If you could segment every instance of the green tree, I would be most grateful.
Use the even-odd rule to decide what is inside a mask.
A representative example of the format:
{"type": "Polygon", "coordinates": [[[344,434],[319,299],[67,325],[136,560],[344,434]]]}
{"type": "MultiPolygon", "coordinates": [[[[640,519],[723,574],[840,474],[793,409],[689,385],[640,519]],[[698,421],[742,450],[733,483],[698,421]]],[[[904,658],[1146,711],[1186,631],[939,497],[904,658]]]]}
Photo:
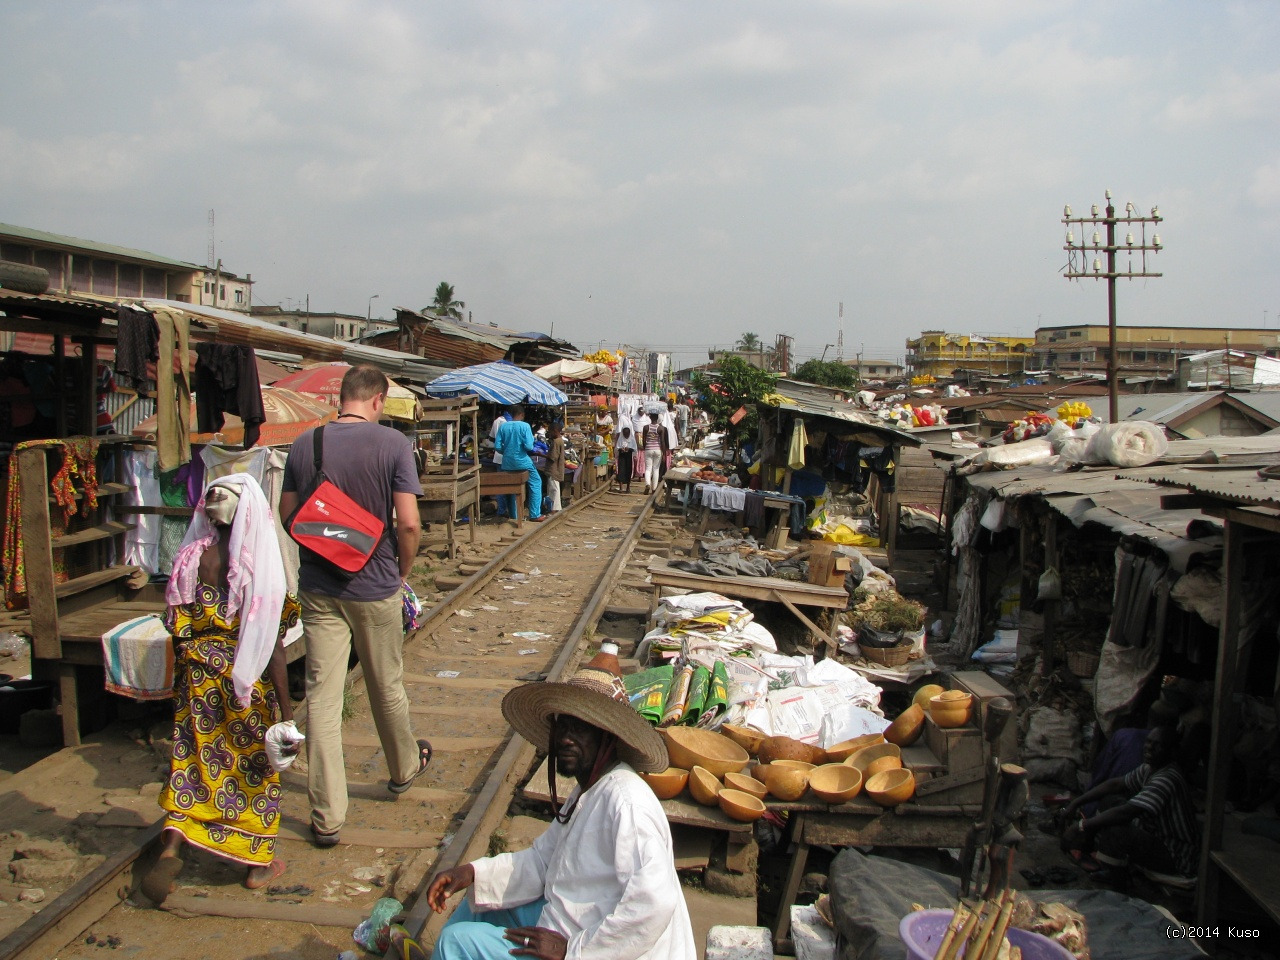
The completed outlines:
{"type": "Polygon", "coordinates": [[[760,350],[760,340],[757,334],[748,331],[741,336],[736,345],[736,349],[742,352],[756,352],[760,350]]]}
{"type": "Polygon", "coordinates": [[[793,378],[805,382],[843,389],[851,389],[857,386],[857,375],[854,369],[844,364],[813,359],[799,366],[793,374],[793,378]]]}
{"type": "Polygon", "coordinates": [[[454,300],[455,291],[453,286],[446,282],[441,282],[436,288],[433,301],[422,311],[433,313],[439,316],[461,319],[465,302],[454,300]]]}
{"type": "Polygon", "coordinates": [[[744,433],[754,433],[756,417],[753,407],[767,394],[774,390],[777,377],[759,369],[739,357],[730,355],[722,358],[718,364],[718,374],[712,377],[702,373],[695,373],[690,383],[698,398],[698,406],[708,412],[713,429],[728,433],[737,447],[737,437],[744,433]],[[729,422],[734,413],[745,406],[750,414],[735,425],[729,422]]]}

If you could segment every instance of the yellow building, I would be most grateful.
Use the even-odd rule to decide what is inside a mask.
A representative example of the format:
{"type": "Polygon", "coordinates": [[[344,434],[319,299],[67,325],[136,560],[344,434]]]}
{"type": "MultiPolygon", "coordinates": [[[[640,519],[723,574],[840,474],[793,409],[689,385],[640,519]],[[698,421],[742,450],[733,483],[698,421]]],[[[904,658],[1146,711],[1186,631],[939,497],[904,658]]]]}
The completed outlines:
{"type": "Polygon", "coordinates": [[[928,375],[938,379],[950,378],[956,369],[976,371],[992,375],[1012,374],[1021,372],[1027,368],[1031,348],[1036,342],[1035,337],[993,336],[953,334],[942,331],[923,331],[920,337],[906,340],[906,363],[909,374],[913,377],[928,375]]]}

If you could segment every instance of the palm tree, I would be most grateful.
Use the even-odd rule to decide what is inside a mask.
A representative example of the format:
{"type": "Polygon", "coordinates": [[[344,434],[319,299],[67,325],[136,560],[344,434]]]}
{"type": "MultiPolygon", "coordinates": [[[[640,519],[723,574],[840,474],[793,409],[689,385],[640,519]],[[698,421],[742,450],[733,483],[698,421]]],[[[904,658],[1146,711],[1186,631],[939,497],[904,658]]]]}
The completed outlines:
{"type": "Polygon", "coordinates": [[[760,340],[757,334],[751,332],[747,332],[742,335],[736,345],[738,350],[745,353],[750,353],[759,351],[760,347],[760,340]]]}
{"type": "Polygon", "coordinates": [[[439,316],[450,317],[458,319],[462,318],[462,310],[465,306],[465,302],[454,300],[455,291],[453,286],[446,282],[440,282],[435,291],[434,300],[422,311],[433,313],[439,316]]]}

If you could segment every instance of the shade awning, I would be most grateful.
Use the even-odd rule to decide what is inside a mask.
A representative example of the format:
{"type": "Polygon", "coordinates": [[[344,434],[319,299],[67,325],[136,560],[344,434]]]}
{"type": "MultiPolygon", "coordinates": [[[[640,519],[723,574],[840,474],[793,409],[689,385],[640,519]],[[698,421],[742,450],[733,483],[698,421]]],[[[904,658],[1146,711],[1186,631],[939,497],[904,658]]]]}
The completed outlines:
{"type": "Polygon", "coordinates": [[[579,360],[559,360],[534,370],[536,375],[550,382],[587,382],[605,386],[610,384],[614,376],[614,370],[606,364],[579,360]]]}
{"type": "Polygon", "coordinates": [[[432,397],[450,397],[471,393],[488,402],[509,405],[524,403],[551,406],[564,405],[568,399],[566,395],[543,379],[522,368],[506,362],[499,361],[471,366],[452,371],[429,382],[424,389],[432,397]]]}

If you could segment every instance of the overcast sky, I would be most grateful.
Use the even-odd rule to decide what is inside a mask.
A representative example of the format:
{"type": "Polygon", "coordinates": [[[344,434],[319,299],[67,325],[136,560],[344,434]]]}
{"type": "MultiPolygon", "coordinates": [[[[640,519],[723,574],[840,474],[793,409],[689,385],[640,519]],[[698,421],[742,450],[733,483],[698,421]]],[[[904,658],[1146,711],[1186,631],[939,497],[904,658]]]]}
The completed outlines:
{"type": "Polygon", "coordinates": [[[844,303],[844,356],[897,357],[922,329],[1031,335],[1036,326],[1106,322],[1106,284],[1064,280],[1063,204],[1081,213],[1111,188],[1118,206],[1160,207],[1163,251],[1148,267],[1165,276],[1118,285],[1121,324],[1280,327],[1280,4],[1273,2],[1031,2],[1027,0],[787,2],[361,2],[357,0],[170,2],[8,0],[0,6],[0,59],[6,108],[0,113],[1,221],[206,262],[209,209],[216,211],[216,252],[228,270],[255,278],[255,301],[361,314],[428,304],[438,281],[450,281],[476,321],[564,336],[587,350],[627,342],[672,351],[683,366],[751,331],[770,343],[779,332],[795,336],[795,357],[834,356],[844,303]]]}

